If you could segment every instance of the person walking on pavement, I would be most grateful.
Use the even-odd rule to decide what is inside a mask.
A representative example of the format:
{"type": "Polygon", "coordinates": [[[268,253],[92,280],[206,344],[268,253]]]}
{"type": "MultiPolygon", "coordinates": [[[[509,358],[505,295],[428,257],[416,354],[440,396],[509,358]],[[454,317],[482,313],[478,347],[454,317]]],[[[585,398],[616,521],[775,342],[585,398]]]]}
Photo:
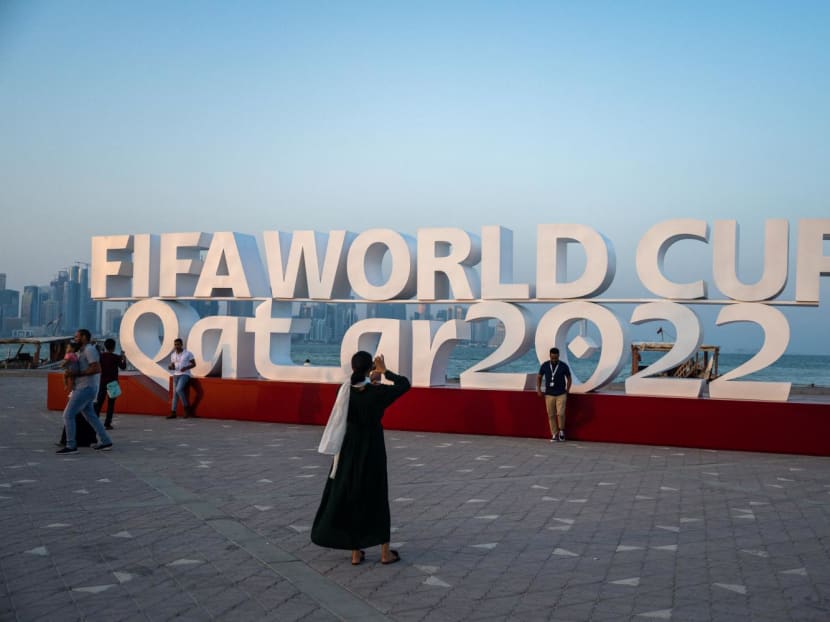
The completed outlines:
{"type": "Polygon", "coordinates": [[[544,396],[551,434],[551,442],[558,441],[565,441],[565,411],[568,392],[570,391],[572,379],[570,370],[567,364],[559,360],[559,349],[554,347],[549,350],[549,360],[542,364],[537,375],[536,390],[539,397],[543,396],[541,385],[543,378],[545,382],[544,396]]]}
{"type": "Polygon", "coordinates": [[[93,428],[98,436],[99,442],[92,447],[96,450],[109,451],[113,445],[111,440],[95,412],[94,403],[98,392],[101,369],[98,350],[90,344],[91,340],[91,334],[89,330],[82,328],[75,333],[75,340],[78,344],[78,355],[79,363],[77,371],[66,369],[65,374],[71,375],[74,380],[74,389],[63,412],[63,416],[66,433],[66,446],[55,453],[60,454],[77,453],[76,424],[76,415],[80,412],[93,428]]]}
{"type": "Polygon", "coordinates": [[[105,351],[101,354],[100,362],[101,368],[101,374],[97,398],[95,406],[96,413],[99,417],[105,398],[107,401],[106,417],[104,425],[106,430],[111,430],[116,398],[109,395],[108,386],[110,382],[118,381],[119,369],[123,370],[126,369],[126,358],[123,352],[119,355],[114,353],[116,343],[114,339],[109,338],[104,341],[104,347],[105,351]]]}
{"type": "Polygon", "coordinates": [[[167,368],[173,372],[173,393],[171,409],[171,413],[166,419],[174,419],[177,415],[177,404],[179,399],[181,400],[185,418],[195,416],[188,400],[187,393],[188,385],[191,378],[191,369],[196,366],[195,358],[191,352],[185,349],[181,338],[174,339],[174,351],[170,356],[170,363],[167,368]]]}

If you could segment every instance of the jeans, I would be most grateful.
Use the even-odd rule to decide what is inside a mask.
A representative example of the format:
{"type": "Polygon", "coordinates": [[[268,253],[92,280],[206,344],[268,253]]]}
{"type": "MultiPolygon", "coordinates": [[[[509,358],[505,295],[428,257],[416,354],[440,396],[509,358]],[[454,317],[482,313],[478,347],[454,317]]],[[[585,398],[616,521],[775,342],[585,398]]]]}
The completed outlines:
{"type": "Polygon", "coordinates": [[[66,448],[77,449],[76,432],[76,415],[80,412],[97,433],[99,441],[103,444],[111,444],[111,440],[95,412],[94,403],[97,393],[95,387],[90,386],[79,389],[74,389],[63,412],[63,417],[66,430],[66,448]]]}
{"type": "Polygon", "coordinates": [[[189,407],[189,402],[187,398],[187,389],[190,379],[190,375],[182,374],[174,377],[173,382],[173,389],[174,389],[172,401],[171,411],[176,412],[178,400],[181,399],[182,404],[185,409],[189,407]]]}

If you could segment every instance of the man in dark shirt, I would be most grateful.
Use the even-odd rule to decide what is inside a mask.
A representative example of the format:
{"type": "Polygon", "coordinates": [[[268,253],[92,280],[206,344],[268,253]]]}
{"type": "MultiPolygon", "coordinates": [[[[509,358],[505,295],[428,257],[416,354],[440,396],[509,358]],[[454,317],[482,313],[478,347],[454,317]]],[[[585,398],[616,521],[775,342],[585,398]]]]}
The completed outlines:
{"type": "Polygon", "coordinates": [[[567,364],[559,360],[559,349],[554,347],[549,352],[550,360],[542,364],[537,375],[537,396],[543,397],[541,384],[544,377],[545,385],[544,396],[551,434],[551,442],[565,440],[565,412],[567,397],[572,381],[570,369],[567,364]]]}
{"type": "Polygon", "coordinates": [[[126,369],[126,356],[122,353],[118,355],[114,353],[115,345],[115,340],[111,338],[107,338],[104,343],[105,350],[102,354],[100,359],[101,373],[100,383],[95,406],[96,415],[100,416],[105,397],[107,400],[107,406],[106,417],[104,427],[108,430],[112,429],[112,422],[116,397],[110,396],[107,389],[107,385],[111,382],[118,380],[119,369],[126,369]]]}

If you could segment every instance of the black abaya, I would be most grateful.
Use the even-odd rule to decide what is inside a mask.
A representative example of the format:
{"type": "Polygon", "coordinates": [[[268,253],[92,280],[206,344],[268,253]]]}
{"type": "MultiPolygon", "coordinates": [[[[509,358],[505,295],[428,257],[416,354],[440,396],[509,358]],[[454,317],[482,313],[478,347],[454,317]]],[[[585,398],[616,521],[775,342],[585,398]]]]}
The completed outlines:
{"type": "Polygon", "coordinates": [[[311,533],[311,540],[320,546],[339,549],[354,550],[390,542],[390,517],[385,444],[381,422],[385,409],[410,388],[410,383],[405,377],[386,371],[385,375],[394,385],[366,385],[362,388],[352,388],[349,401],[346,430],[339,456],[335,477],[327,479],[320,506],[315,517],[311,533]]]}

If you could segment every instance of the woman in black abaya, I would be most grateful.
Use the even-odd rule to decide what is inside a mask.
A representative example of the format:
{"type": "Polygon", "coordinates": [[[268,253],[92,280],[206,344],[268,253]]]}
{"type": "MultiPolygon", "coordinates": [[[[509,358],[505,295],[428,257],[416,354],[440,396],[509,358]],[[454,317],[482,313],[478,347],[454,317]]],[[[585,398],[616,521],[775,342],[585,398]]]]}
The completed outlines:
{"type": "Polygon", "coordinates": [[[311,541],[321,546],[352,551],[352,565],[360,564],[365,556],[364,548],[381,544],[381,562],[386,565],[400,560],[397,551],[389,549],[390,531],[390,516],[385,445],[381,422],[385,409],[410,388],[409,380],[386,369],[383,356],[377,356],[373,362],[369,352],[359,351],[351,359],[352,372],[345,432],[339,452],[335,458],[311,532],[311,541]],[[382,374],[393,385],[372,383],[368,379],[373,372],[382,374]]]}

